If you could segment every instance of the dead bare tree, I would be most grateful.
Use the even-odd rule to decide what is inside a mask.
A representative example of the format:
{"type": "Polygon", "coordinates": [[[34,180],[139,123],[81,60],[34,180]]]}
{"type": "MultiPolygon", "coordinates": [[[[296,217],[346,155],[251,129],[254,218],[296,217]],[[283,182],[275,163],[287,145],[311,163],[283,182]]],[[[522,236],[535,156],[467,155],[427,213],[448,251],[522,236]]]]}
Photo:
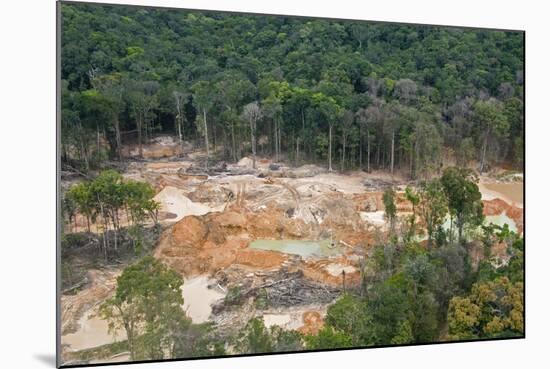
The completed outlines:
{"type": "Polygon", "coordinates": [[[257,102],[252,102],[243,107],[243,117],[248,120],[250,125],[251,139],[251,146],[253,158],[253,168],[256,169],[256,131],[257,121],[263,117],[263,113],[262,110],[257,102]]]}
{"type": "Polygon", "coordinates": [[[345,169],[345,161],[346,149],[347,139],[354,121],[354,114],[350,111],[346,110],[342,115],[341,121],[342,137],[342,152],[341,171],[343,172],[345,169]]]}
{"type": "Polygon", "coordinates": [[[183,154],[184,148],[184,126],[185,118],[184,105],[188,98],[188,94],[180,91],[174,90],[173,93],[176,111],[175,122],[176,127],[178,134],[179,140],[183,154]]]}

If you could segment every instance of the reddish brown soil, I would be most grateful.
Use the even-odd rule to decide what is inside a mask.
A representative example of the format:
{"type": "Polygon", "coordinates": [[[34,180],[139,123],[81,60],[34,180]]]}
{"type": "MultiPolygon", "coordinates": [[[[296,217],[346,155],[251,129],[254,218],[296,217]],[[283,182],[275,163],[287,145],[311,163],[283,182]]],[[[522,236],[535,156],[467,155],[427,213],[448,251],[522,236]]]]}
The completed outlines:
{"type": "Polygon", "coordinates": [[[319,312],[315,311],[307,311],[303,313],[302,319],[304,323],[304,325],[298,329],[302,334],[317,335],[324,325],[324,321],[319,312]]]}
{"type": "Polygon", "coordinates": [[[523,209],[514,206],[509,204],[503,200],[498,198],[490,200],[483,200],[484,207],[483,211],[484,215],[499,215],[504,213],[515,222],[519,233],[523,233],[524,224],[523,213],[523,209]]]}

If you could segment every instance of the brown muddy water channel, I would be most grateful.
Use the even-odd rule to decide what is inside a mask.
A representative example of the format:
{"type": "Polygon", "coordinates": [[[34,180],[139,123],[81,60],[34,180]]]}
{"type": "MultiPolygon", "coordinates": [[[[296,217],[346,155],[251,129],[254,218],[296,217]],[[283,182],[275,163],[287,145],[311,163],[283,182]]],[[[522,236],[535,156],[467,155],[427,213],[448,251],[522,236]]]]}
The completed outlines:
{"type": "Polygon", "coordinates": [[[79,328],[76,332],[68,334],[62,336],[62,344],[66,344],[70,346],[70,351],[78,351],[116,342],[126,339],[126,335],[124,330],[119,330],[113,334],[109,334],[108,322],[97,316],[97,308],[92,308],[83,314],[83,315],[78,322],[79,328]]]}
{"type": "Polygon", "coordinates": [[[524,182],[509,182],[505,183],[484,183],[480,184],[480,189],[483,194],[488,195],[493,198],[500,198],[508,202],[518,205],[522,206],[524,201],[523,194],[524,182]],[[484,191],[485,188],[488,191],[484,191]]]}

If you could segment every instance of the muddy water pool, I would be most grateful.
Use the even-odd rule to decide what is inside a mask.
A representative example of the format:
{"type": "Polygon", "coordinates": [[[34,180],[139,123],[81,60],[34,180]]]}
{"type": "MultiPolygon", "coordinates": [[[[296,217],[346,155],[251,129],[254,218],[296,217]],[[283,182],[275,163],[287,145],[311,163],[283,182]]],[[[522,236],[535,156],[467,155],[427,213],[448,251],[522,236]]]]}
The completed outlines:
{"type": "Polygon", "coordinates": [[[517,206],[523,206],[524,199],[523,196],[523,192],[524,182],[507,182],[505,183],[480,183],[479,187],[484,199],[490,200],[494,198],[500,198],[507,202],[517,206]]]}
{"type": "Polygon", "coordinates": [[[126,334],[122,328],[113,334],[109,333],[108,322],[97,316],[97,310],[93,308],[83,314],[79,321],[79,328],[76,332],[68,334],[62,336],[62,344],[66,344],[70,345],[70,350],[76,351],[95,347],[120,341],[126,339],[126,334]]]}

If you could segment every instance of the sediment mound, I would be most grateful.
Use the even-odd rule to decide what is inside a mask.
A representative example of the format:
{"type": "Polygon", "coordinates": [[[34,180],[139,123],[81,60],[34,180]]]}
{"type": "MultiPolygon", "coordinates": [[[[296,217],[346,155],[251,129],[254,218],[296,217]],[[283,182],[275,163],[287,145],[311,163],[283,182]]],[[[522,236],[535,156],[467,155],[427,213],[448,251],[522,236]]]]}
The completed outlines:
{"type": "MultiPolygon", "coordinates": [[[[290,258],[289,254],[270,250],[248,249],[250,242],[257,239],[318,239],[323,235],[332,234],[336,241],[343,245],[343,255],[349,254],[356,245],[364,244],[369,238],[368,232],[360,225],[362,221],[357,213],[353,209],[353,203],[349,200],[334,198],[325,205],[334,209],[331,214],[326,215],[320,225],[306,224],[303,220],[289,217],[287,213],[277,208],[268,208],[255,212],[229,207],[224,212],[207,214],[200,216],[187,216],[165,231],[155,252],[155,256],[161,259],[187,277],[201,273],[213,273],[233,265],[239,265],[256,270],[278,269],[290,258]]],[[[312,280],[335,286],[341,285],[340,270],[336,275],[331,264],[343,266],[347,273],[347,283],[354,284],[358,281],[358,271],[350,270],[352,264],[344,258],[324,263],[299,262],[297,269],[302,269],[305,276],[312,280]]]]}
{"type": "MultiPolygon", "coordinates": [[[[183,154],[183,150],[180,143],[175,140],[172,136],[159,136],[151,140],[150,143],[142,145],[143,158],[148,159],[166,158],[171,157],[179,156],[183,154]]],[[[140,153],[139,150],[139,145],[133,144],[135,145],[127,145],[122,148],[122,155],[125,157],[138,157],[140,153]]],[[[186,149],[190,149],[190,145],[185,143],[186,149]]]]}
{"type": "Polygon", "coordinates": [[[253,161],[252,159],[247,157],[244,157],[238,161],[237,165],[248,168],[252,168],[253,166],[253,161]]]}
{"type": "Polygon", "coordinates": [[[523,209],[514,206],[499,198],[497,198],[490,200],[483,200],[484,207],[483,212],[485,216],[497,215],[504,214],[513,220],[515,223],[519,233],[523,233],[524,222],[523,215],[523,209]]]}
{"type": "Polygon", "coordinates": [[[186,196],[183,190],[170,186],[165,186],[153,199],[161,204],[161,211],[169,213],[176,214],[176,217],[172,220],[176,221],[180,220],[184,217],[191,215],[203,215],[209,213],[223,210],[223,207],[213,207],[200,203],[194,202],[186,196]]]}
{"type": "Polygon", "coordinates": [[[298,232],[292,227],[286,228],[284,222],[280,222],[274,212],[263,212],[259,214],[241,213],[229,210],[222,213],[214,213],[201,216],[187,216],[166,231],[155,253],[156,256],[165,261],[177,270],[187,276],[199,273],[213,273],[232,264],[238,264],[259,269],[279,267],[286,259],[286,255],[280,253],[246,248],[251,239],[273,235],[274,229],[284,236],[293,235],[298,232]]]}

